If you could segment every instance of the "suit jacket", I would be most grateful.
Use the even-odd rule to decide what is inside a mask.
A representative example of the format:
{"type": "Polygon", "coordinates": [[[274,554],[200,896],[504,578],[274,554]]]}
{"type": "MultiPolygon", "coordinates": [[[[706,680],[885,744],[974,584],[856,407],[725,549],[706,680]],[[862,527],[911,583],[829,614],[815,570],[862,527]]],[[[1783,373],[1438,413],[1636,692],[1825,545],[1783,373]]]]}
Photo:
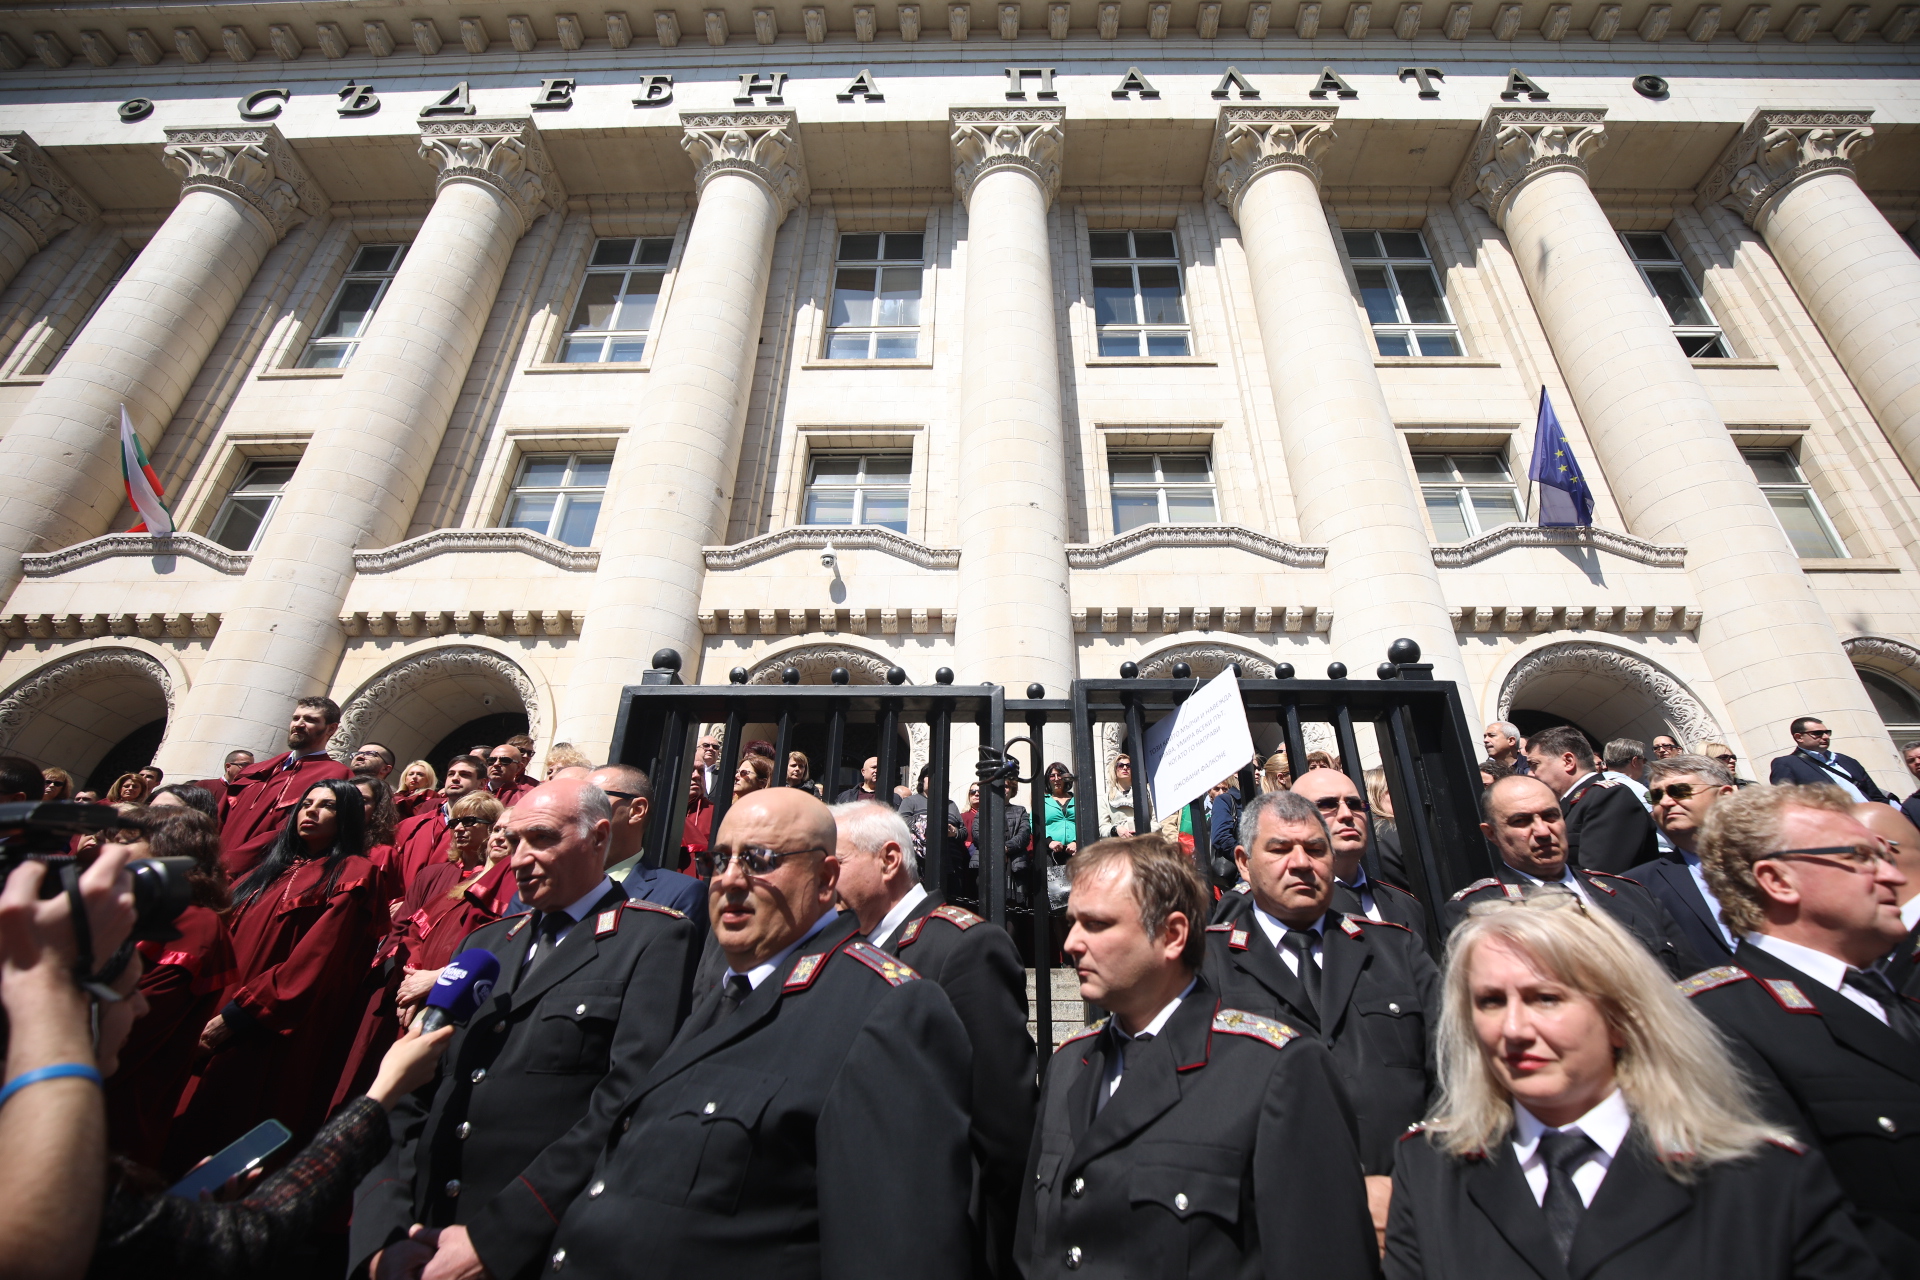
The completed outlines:
{"type": "Polygon", "coordinates": [[[696,934],[703,941],[709,929],[708,893],[706,884],[697,878],[676,872],[637,865],[628,872],[622,883],[629,897],[673,908],[685,915],[694,926],[696,934]]]}
{"type": "Polygon", "coordinates": [[[1734,952],[1717,923],[1720,906],[1717,900],[1703,894],[1685,862],[1664,857],[1637,866],[1625,873],[1625,878],[1638,882],[1659,901],[1679,928],[1688,948],[1698,962],[1725,963],[1734,952]]]}
{"type": "Polygon", "coordinates": [[[681,1034],[621,1106],[584,1194],[552,1207],[563,1216],[548,1262],[556,1277],[629,1277],[640,1258],[651,1275],[767,1280],[898,1280],[902,1275],[957,1280],[971,1271],[967,1208],[971,1186],[967,1114],[970,1054],[965,1030],[941,987],[857,937],[858,921],[849,911],[794,951],[729,1016],[709,1026],[719,993],[696,1006],[681,1034]]]}
{"type": "Polygon", "coordinates": [[[1889,1272],[1899,1280],[1920,1276],[1920,1087],[1920,1051],[1854,1003],[1767,952],[1743,941],[1730,965],[1707,970],[1680,986],[1722,1031],[1760,1089],[1763,1110],[1822,1151],[1857,1212],[1856,1222],[1889,1272]]]}
{"type": "Polygon", "coordinates": [[[1565,805],[1569,861],[1581,869],[1618,874],[1659,856],[1658,833],[1646,808],[1627,785],[1590,775],[1573,788],[1573,800],[1565,805]]]}
{"type": "Polygon", "coordinates": [[[620,1102],[662,1054],[686,1012],[685,994],[697,948],[692,926],[676,911],[627,898],[616,885],[520,980],[531,914],[503,919],[473,932],[464,947],[492,950],[502,963],[493,994],[454,1035],[435,1083],[396,1107],[392,1117],[393,1148],[357,1192],[350,1253],[356,1272],[378,1250],[406,1235],[409,1224],[464,1225],[479,1256],[497,1280],[533,1276],[543,1267],[561,1207],[584,1185],[620,1102]]]}
{"type": "Polygon", "coordinates": [[[1390,1175],[1400,1136],[1423,1116],[1437,1080],[1431,1040],[1440,1005],[1438,972],[1421,939],[1405,928],[1329,911],[1322,936],[1320,1008],[1307,1000],[1304,987],[1249,911],[1207,931],[1207,973],[1219,988],[1224,1005],[1270,1016],[1318,1040],[1331,1052],[1342,1085],[1356,1115],[1362,1168],[1367,1175],[1390,1175]]]}
{"type": "Polygon", "coordinates": [[[350,778],[348,767],[324,755],[299,761],[291,771],[283,768],[292,752],[284,752],[247,769],[228,789],[228,797],[223,806],[220,859],[230,881],[236,883],[260,862],[308,790],[321,781],[350,778]]]}
{"type": "Polygon", "coordinates": [[[1818,1152],[1767,1145],[1753,1158],[1712,1166],[1690,1184],[1677,1181],[1662,1169],[1636,1126],[1616,1154],[1577,1227],[1565,1262],[1554,1247],[1545,1216],[1520,1170],[1510,1140],[1503,1138],[1484,1156],[1463,1158],[1446,1154],[1423,1133],[1409,1134],[1396,1167],[1384,1263],[1387,1280],[1698,1280],[1702,1277],[1739,1277],[1743,1280],[1867,1280],[1882,1273],[1853,1224],[1830,1170],[1818,1152]]]}
{"type": "MultiPolygon", "coordinates": [[[[1797,750],[1772,760],[1769,781],[1772,785],[1836,785],[1836,779],[1826,766],[1804,750],[1797,750]]],[[[1880,789],[1856,759],[1834,752],[1833,765],[1859,789],[1866,800],[1897,803],[1894,797],[1880,789]]]]}
{"type": "Polygon", "coordinates": [[[967,1034],[972,1053],[970,1101],[971,1143],[980,1172],[982,1209],[976,1228],[981,1255],[993,1275],[1011,1276],[1013,1233],[1037,1098],[1036,1046],[1027,1026],[1026,972],[1009,932],[931,894],[916,905],[882,948],[904,961],[946,993],[967,1034]]]}
{"type": "Polygon", "coordinates": [[[1104,1021],[1062,1044],[1047,1068],[1021,1212],[1017,1251],[1029,1280],[1080,1277],[1330,1278],[1377,1276],[1377,1254],[1368,1214],[1353,1121],[1331,1056],[1320,1043],[1275,1020],[1224,1006],[1204,972],[1154,1039],[1128,1044],[1120,1087],[1096,1114],[1115,1040],[1104,1021]]]}
{"type": "MultiPolygon", "coordinates": [[[[1631,878],[1575,868],[1574,874],[1588,887],[1596,904],[1643,943],[1676,979],[1686,977],[1704,967],[1693,952],[1679,925],[1656,897],[1631,878]]],[[[1502,863],[1495,868],[1495,876],[1475,882],[1452,896],[1443,912],[1449,933],[1462,920],[1473,904],[1501,894],[1517,899],[1534,881],[1502,863]]]]}

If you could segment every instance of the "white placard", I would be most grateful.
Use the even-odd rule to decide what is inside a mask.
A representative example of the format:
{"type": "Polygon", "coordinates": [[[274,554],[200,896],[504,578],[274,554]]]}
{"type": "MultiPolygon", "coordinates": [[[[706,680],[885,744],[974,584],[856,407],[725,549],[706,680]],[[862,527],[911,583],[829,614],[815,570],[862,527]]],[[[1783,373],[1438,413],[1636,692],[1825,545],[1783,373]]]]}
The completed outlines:
{"type": "Polygon", "coordinates": [[[1150,771],[1155,823],[1203,795],[1217,783],[1248,765],[1255,751],[1234,671],[1230,666],[1200,688],[1175,713],[1155,724],[1146,734],[1147,765],[1150,771]]]}

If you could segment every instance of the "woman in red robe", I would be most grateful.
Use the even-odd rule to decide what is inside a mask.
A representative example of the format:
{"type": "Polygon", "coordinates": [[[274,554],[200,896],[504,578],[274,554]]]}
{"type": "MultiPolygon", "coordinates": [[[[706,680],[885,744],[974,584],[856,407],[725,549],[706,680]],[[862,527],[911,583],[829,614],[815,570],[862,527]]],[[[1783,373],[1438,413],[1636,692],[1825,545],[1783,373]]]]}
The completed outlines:
{"type": "Polygon", "coordinates": [[[368,857],[364,801],[350,780],[332,779],[310,786],[262,862],[233,888],[232,930],[237,969],[217,1012],[200,1033],[201,1052],[208,1055],[168,1147],[171,1164],[212,1153],[271,1116],[289,1127],[295,1146],[307,1142],[325,1118],[364,1007],[364,979],[388,918],[368,857]]]}

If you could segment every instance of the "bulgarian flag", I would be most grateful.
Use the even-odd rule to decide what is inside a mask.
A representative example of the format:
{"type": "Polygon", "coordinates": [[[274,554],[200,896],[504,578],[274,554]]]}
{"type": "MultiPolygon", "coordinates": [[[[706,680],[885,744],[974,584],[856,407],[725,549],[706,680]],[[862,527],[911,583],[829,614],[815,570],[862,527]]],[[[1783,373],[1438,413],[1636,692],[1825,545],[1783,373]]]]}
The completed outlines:
{"type": "Polygon", "coordinates": [[[128,501],[142,517],[142,521],[131,528],[129,533],[148,532],[157,537],[171,536],[174,531],[174,521],[164,501],[160,482],[132,426],[124,404],[121,404],[120,441],[123,473],[128,501]]]}

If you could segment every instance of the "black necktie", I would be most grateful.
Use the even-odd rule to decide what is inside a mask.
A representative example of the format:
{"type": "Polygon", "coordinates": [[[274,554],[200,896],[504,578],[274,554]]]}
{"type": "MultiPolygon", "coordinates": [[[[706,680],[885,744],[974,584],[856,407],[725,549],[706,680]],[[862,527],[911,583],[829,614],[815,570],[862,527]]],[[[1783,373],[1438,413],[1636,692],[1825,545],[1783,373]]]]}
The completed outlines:
{"type": "Polygon", "coordinates": [[[1548,1186],[1542,1203],[1551,1235],[1563,1261],[1567,1258],[1585,1205],[1572,1179],[1572,1172],[1598,1148],[1591,1138],[1581,1132],[1548,1130],[1540,1137],[1539,1150],[1548,1173],[1548,1186]]]}
{"type": "Polygon", "coordinates": [[[1317,1017],[1320,995],[1320,968],[1313,955],[1312,949],[1318,937],[1312,930],[1288,929],[1282,940],[1283,945],[1296,956],[1298,963],[1298,975],[1311,1007],[1309,1011],[1317,1017]]]}
{"type": "Polygon", "coordinates": [[[565,911],[544,912],[535,925],[528,952],[515,978],[515,986],[524,978],[534,965],[551,953],[558,944],[558,934],[563,926],[572,921],[565,911]]]}
{"type": "Polygon", "coordinates": [[[1911,1043],[1920,1044],[1920,1009],[1900,994],[1880,971],[1851,968],[1845,974],[1844,983],[1872,997],[1886,1013],[1889,1028],[1911,1043]]]}
{"type": "Polygon", "coordinates": [[[697,1032],[683,1032],[683,1034],[700,1034],[726,1020],[752,992],[752,985],[744,974],[730,973],[723,980],[717,998],[703,1024],[699,1025],[697,1032]]]}
{"type": "Polygon", "coordinates": [[[1116,1068],[1112,1077],[1102,1082],[1097,1098],[1095,1111],[1096,1115],[1103,1109],[1119,1086],[1119,1081],[1124,1078],[1127,1062],[1128,1048],[1143,1046],[1154,1039],[1153,1033],[1145,1032],[1130,1039],[1123,1036],[1116,1025],[1111,1048],[1116,1068]]]}

